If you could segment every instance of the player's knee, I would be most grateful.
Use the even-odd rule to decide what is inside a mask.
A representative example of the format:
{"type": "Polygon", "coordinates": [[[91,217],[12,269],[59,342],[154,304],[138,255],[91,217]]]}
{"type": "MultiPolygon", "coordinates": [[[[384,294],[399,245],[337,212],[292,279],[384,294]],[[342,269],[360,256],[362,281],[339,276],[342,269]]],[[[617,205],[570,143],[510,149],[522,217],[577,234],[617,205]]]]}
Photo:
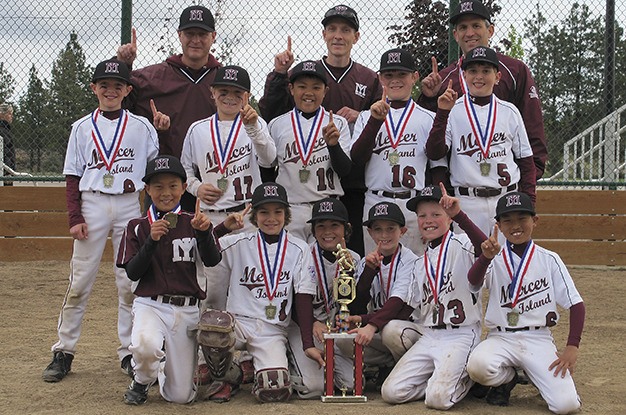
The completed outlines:
{"type": "Polygon", "coordinates": [[[550,411],[556,414],[560,414],[564,415],[569,414],[576,412],[580,409],[581,405],[580,401],[577,395],[570,396],[569,394],[560,394],[562,395],[552,397],[555,398],[550,402],[548,404],[550,411]]]}
{"type": "Polygon", "coordinates": [[[472,353],[469,358],[467,364],[466,369],[471,379],[478,383],[482,385],[490,385],[491,383],[492,377],[486,367],[485,360],[481,358],[478,354],[472,353]]]}
{"type": "Polygon", "coordinates": [[[212,309],[207,309],[202,315],[198,327],[197,339],[203,353],[204,358],[213,378],[227,380],[232,383],[236,383],[237,371],[237,366],[232,364],[235,340],[234,329],[235,321],[233,316],[228,312],[212,309]]]}
{"type": "Polygon", "coordinates": [[[381,398],[386,402],[392,404],[399,404],[404,403],[410,400],[410,395],[406,389],[407,388],[401,388],[397,383],[389,381],[388,377],[383,383],[381,390],[381,398]]]}
{"type": "Polygon", "coordinates": [[[454,404],[452,401],[451,396],[442,391],[427,390],[425,397],[425,404],[428,408],[440,410],[447,410],[451,408],[454,404]]]}
{"type": "Polygon", "coordinates": [[[129,349],[133,356],[133,360],[138,363],[141,362],[145,362],[145,364],[149,364],[160,361],[164,353],[162,349],[163,345],[163,339],[158,336],[139,336],[139,341],[130,346],[129,349]]]}
{"type": "Polygon", "coordinates": [[[290,398],[292,391],[288,369],[284,368],[267,368],[256,371],[255,382],[253,389],[253,393],[258,401],[263,403],[276,402],[285,402],[290,398]]]}

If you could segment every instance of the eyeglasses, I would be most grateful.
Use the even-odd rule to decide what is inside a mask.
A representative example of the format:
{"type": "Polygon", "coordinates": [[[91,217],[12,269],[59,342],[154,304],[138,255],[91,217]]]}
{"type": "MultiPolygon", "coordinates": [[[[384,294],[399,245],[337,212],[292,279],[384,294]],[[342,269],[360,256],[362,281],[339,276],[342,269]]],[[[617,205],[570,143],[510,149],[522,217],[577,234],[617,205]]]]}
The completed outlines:
{"type": "Polygon", "coordinates": [[[182,33],[186,38],[191,39],[197,37],[201,39],[205,39],[209,37],[211,33],[211,32],[206,31],[202,30],[181,30],[182,33]]]}

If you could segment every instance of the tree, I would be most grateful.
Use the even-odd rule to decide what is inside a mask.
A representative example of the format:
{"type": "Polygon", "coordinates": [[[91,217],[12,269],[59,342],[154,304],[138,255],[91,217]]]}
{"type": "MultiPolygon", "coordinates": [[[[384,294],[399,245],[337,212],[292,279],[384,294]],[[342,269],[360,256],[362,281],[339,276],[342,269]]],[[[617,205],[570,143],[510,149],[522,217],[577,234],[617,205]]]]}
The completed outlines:
{"type": "Polygon", "coordinates": [[[15,85],[14,80],[10,73],[5,69],[4,62],[0,62],[0,103],[9,102],[11,97],[13,94],[15,89],[15,85]]]}
{"type": "Polygon", "coordinates": [[[501,52],[507,55],[518,59],[523,60],[524,55],[524,51],[522,45],[522,37],[518,33],[514,26],[511,25],[507,34],[507,38],[501,40],[500,43],[505,47],[501,52]]]}
{"type": "MultiPolygon", "coordinates": [[[[426,76],[431,70],[431,56],[435,56],[440,68],[448,66],[448,32],[450,15],[448,1],[430,0],[413,0],[406,7],[405,25],[393,25],[386,28],[394,33],[390,35],[389,40],[398,46],[410,51],[417,63],[420,74],[426,76]]],[[[492,19],[502,9],[492,0],[485,0],[484,4],[492,10],[492,19]]]]}
{"type": "Polygon", "coordinates": [[[16,144],[29,153],[30,164],[29,171],[42,171],[42,152],[45,145],[46,138],[50,136],[49,131],[49,126],[50,120],[54,118],[49,104],[50,100],[49,92],[45,87],[43,82],[39,77],[35,65],[32,65],[29,74],[28,86],[26,92],[21,96],[15,122],[16,136],[16,144]]]}
{"type": "Polygon", "coordinates": [[[58,168],[62,165],[67,141],[71,128],[72,122],[93,110],[97,105],[97,101],[89,86],[91,78],[92,70],[86,63],[85,55],[79,43],[77,34],[73,31],[70,35],[70,39],[53,64],[49,89],[50,93],[50,105],[54,115],[49,130],[51,135],[48,139],[48,145],[51,155],[56,155],[57,162],[51,167],[58,168]]]}

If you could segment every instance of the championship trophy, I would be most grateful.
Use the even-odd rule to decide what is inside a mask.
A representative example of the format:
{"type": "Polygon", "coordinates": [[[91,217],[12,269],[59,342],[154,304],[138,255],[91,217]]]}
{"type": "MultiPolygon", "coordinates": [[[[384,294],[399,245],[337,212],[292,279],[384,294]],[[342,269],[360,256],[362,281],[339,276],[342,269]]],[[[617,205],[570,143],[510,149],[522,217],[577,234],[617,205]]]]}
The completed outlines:
{"type": "Polygon", "coordinates": [[[324,369],[324,394],[321,398],[322,402],[367,402],[367,397],[363,395],[363,346],[354,342],[357,334],[348,334],[349,326],[348,318],[350,314],[348,306],[356,297],[356,282],[353,276],[355,265],[349,251],[338,244],[336,255],[339,268],[339,275],[333,280],[333,294],[335,299],[340,306],[336,330],[331,332],[332,323],[327,321],[328,333],[324,333],[326,363],[324,369]],[[354,343],[354,387],[352,395],[347,394],[348,389],[342,386],[340,396],[334,396],[334,347],[335,339],[351,339],[354,343]]]}

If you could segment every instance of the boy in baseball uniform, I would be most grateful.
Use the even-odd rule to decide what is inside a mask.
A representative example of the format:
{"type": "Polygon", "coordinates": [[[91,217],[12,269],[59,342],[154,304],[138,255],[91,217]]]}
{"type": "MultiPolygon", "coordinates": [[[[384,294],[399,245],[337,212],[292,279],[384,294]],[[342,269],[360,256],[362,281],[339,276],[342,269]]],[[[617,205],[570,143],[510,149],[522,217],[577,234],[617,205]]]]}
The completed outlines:
{"type": "Polygon", "coordinates": [[[397,293],[396,303],[402,300],[417,314],[417,320],[422,327],[422,336],[400,359],[382,386],[381,395],[386,402],[397,404],[422,399],[427,407],[446,411],[462,399],[469,391],[472,383],[466,371],[465,365],[471,350],[480,342],[482,309],[479,295],[470,291],[467,281],[467,272],[480,253],[480,244],[487,238],[461,210],[458,199],[448,196],[444,187],[425,187],[418,196],[407,201],[407,207],[416,213],[420,232],[426,243],[425,252],[415,263],[410,283],[397,293]],[[456,234],[450,230],[453,221],[459,224],[466,233],[456,234]]]}
{"type": "Polygon", "coordinates": [[[347,119],[326,110],[322,107],[322,101],[328,89],[326,74],[321,64],[315,61],[303,61],[294,67],[289,76],[289,89],[296,105],[291,111],[272,120],[268,125],[269,131],[276,144],[277,155],[276,164],[278,168],[276,182],[289,189],[299,189],[290,193],[292,220],[288,228],[290,233],[310,243],[314,241],[310,228],[306,223],[310,216],[313,203],[326,197],[339,197],[344,193],[339,179],[349,173],[352,164],[349,157],[350,135],[347,119]]]}
{"type": "MultiPolygon", "coordinates": [[[[317,293],[313,300],[313,311],[314,315],[313,330],[313,337],[316,347],[324,351],[324,334],[329,331],[328,325],[334,326],[335,318],[338,311],[338,305],[333,294],[333,283],[341,271],[336,254],[338,245],[345,246],[351,235],[351,228],[346,207],[339,199],[331,198],[324,198],[313,205],[310,222],[315,240],[309,247],[312,257],[315,272],[317,293]]],[[[288,345],[291,377],[293,388],[297,391],[299,398],[312,398],[321,396],[324,386],[324,369],[314,361],[306,357],[303,351],[301,338],[298,323],[293,320],[288,329],[289,341],[288,345]]],[[[353,388],[354,367],[351,359],[339,354],[335,354],[335,383],[337,388],[353,388]]],[[[354,262],[358,262],[361,257],[350,249],[349,253],[354,262]]]]}
{"type": "MultiPolygon", "coordinates": [[[[373,318],[393,298],[395,290],[400,286],[408,284],[417,256],[407,247],[400,242],[402,236],[406,231],[405,217],[400,207],[392,202],[381,202],[369,208],[368,217],[364,222],[376,248],[358,263],[354,274],[358,277],[356,291],[356,298],[349,306],[351,315],[349,319],[350,325],[361,324],[360,328],[351,331],[358,334],[355,341],[367,347],[364,350],[364,361],[367,366],[378,366],[377,382],[379,387],[397,361],[419,337],[419,329],[410,321],[411,311],[403,310],[392,317],[398,319],[398,324],[385,325],[373,318]]],[[[342,341],[337,342],[345,356],[350,354],[351,342],[342,341]]]]}
{"type": "MultiPolygon", "coordinates": [[[[412,55],[405,49],[391,49],[382,54],[379,72],[379,78],[383,88],[383,98],[373,104],[369,111],[362,111],[355,124],[351,147],[351,157],[355,165],[365,166],[365,183],[368,190],[365,197],[364,216],[375,204],[385,201],[399,204],[405,216],[412,214],[405,208],[405,202],[432,181],[428,173],[434,165],[430,163],[425,151],[425,144],[434,119],[434,114],[416,105],[411,96],[413,88],[419,77],[412,55]]],[[[416,252],[424,251],[416,224],[413,220],[407,226],[402,238],[403,245],[416,252]]],[[[375,247],[371,238],[365,238],[365,252],[372,252],[375,247]]],[[[446,163],[440,162],[442,173],[446,163]]]]}
{"type": "Polygon", "coordinates": [[[172,156],[160,156],[148,163],[143,181],[152,201],[145,217],[131,220],[128,224],[118,255],[117,266],[126,270],[128,277],[133,283],[136,298],[133,304],[133,319],[132,340],[129,348],[133,355],[134,377],[124,396],[125,404],[139,405],[145,403],[149,387],[158,379],[161,394],[165,400],[178,403],[187,403],[192,401],[196,393],[193,381],[197,351],[197,344],[194,337],[188,334],[188,329],[197,326],[199,319],[199,303],[205,297],[206,283],[203,273],[199,282],[197,268],[201,269],[200,264],[209,267],[219,263],[221,255],[213,236],[211,220],[197,207],[194,215],[181,211],[180,200],[186,188],[186,174],[179,160],[172,156]],[[164,357],[165,362],[161,371],[160,364],[164,357]]]}
{"type": "MultiPolygon", "coordinates": [[[[64,299],[58,323],[58,340],[52,347],[53,359],[43,372],[43,379],[48,382],[57,382],[63,379],[70,371],[81,329],[82,321],[109,233],[112,232],[113,252],[117,252],[127,222],[140,215],[139,192],[145,187],[142,178],[147,162],[158,154],[158,137],[155,129],[148,120],[121,109],[122,100],[132,91],[128,67],[122,62],[112,59],[97,64],[90,87],[98,99],[99,105],[96,110],[73,123],[68,144],[63,172],[66,178],[66,187],[70,232],[74,240],[69,286],[64,299]]],[[[123,371],[132,375],[129,346],[131,342],[131,309],[133,298],[130,281],[123,269],[115,268],[115,275],[118,294],[118,334],[121,344],[117,351],[123,371]]],[[[170,119],[153,106],[154,124],[162,128],[168,128],[170,119]]]]}
{"type": "MultiPolygon", "coordinates": [[[[315,347],[312,334],[313,320],[312,300],[316,293],[316,279],[309,246],[305,242],[284,230],[291,219],[289,204],[285,188],[277,183],[267,182],[258,186],[253,192],[250,219],[257,231],[219,237],[223,260],[230,278],[226,311],[210,309],[202,313],[199,340],[212,376],[215,380],[225,380],[236,387],[238,376],[232,376],[232,357],[234,349],[247,351],[252,355],[255,373],[253,393],[259,402],[280,402],[288,400],[292,391],[287,358],[288,328],[291,321],[292,306],[297,313],[303,350],[306,356],[323,366],[322,352],[315,347]]],[[[223,234],[219,225],[214,233],[223,234]]]]}
{"type": "Polygon", "coordinates": [[[567,414],[578,410],[581,405],[572,376],[576,364],[585,316],[585,306],[566,267],[558,255],[535,244],[531,237],[538,220],[530,196],[521,192],[513,192],[502,197],[497,201],[495,233],[482,245],[482,254],[468,274],[470,285],[477,292],[483,284],[489,289],[489,298],[484,323],[489,332],[487,337],[471,354],[467,367],[470,376],[478,383],[492,387],[486,397],[488,404],[504,406],[508,405],[511,391],[517,382],[516,368],[522,368],[547,403],[550,411],[557,414],[567,414]],[[566,346],[561,352],[557,350],[550,329],[557,324],[559,317],[557,305],[569,310],[569,333],[566,346]],[[500,230],[506,239],[505,245],[501,248],[497,235],[500,230]]]}
{"type": "MultiPolygon", "coordinates": [[[[269,134],[266,124],[249,104],[250,89],[251,85],[248,72],[243,68],[233,65],[218,68],[210,88],[218,111],[212,116],[193,123],[190,127],[184,140],[181,159],[187,175],[187,191],[201,200],[201,208],[209,213],[213,221],[218,224],[225,220],[230,213],[243,211],[246,204],[251,200],[252,192],[261,182],[259,166],[268,167],[273,163],[276,157],[276,147],[269,134]]],[[[209,286],[206,302],[207,307],[225,309],[228,276],[221,265],[206,269],[209,286]]],[[[243,231],[251,231],[253,226],[246,221],[243,231]]]]}
{"type": "Polygon", "coordinates": [[[501,76],[497,54],[494,50],[480,45],[466,53],[461,66],[468,93],[459,98],[450,80],[446,92],[439,97],[437,114],[426,145],[426,151],[430,159],[448,159],[450,182],[463,209],[486,235],[493,229],[496,202],[501,195],[518,190],[527,194],[535,201],[536,174],[532,150],[519,110],[511,103],[501,100],[492,93],[501,76]]]}

